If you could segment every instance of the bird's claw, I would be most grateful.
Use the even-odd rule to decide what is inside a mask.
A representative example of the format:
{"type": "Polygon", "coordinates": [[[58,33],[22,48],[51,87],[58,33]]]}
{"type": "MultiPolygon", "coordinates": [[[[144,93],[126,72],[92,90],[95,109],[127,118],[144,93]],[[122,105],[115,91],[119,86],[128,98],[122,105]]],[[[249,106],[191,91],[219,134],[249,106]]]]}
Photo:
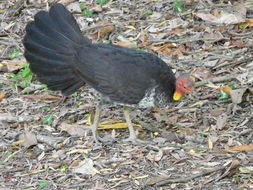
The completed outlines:
{"type": "Polygon", "coordinates": [[[142,145],[151,144],[154,142],[141,140],[136,137],[135,138],[133,137],[128,137],[128,138],[123,140],[123,142],[129,142],[135,145],[142,145]]]}
{"type": "Polygon", "coordinates": [[[105,144],[109,144],[115,142],[116,140],[112,137],[100,137],[97,132],[97,127],[93,125],[91,126],[83,126],[80,128],[87,130],[87,129],[92,131],[93,139],[95,142],[95,143],[99,145],[105,143],[105,144]]]}
{"type": "Polygon", "coordinates": [[[108,144],[115,142],[116,140],[112,137],[101,137],[98,135],[97,134],[95,139],[94,139],[96,143],[100,143],[98,142],[105,143],[110,143],[108,144]]]}

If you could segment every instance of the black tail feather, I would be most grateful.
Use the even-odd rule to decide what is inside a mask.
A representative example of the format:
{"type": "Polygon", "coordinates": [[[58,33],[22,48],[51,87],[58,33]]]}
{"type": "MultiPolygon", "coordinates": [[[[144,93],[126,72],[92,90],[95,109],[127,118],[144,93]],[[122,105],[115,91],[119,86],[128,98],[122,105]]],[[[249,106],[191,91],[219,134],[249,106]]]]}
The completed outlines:
{"type": "Polygon", "coordinates": [[[80,29],[71,13],[61,4],[55,4],[51,7],[49,12],[43,11],[38,12],[35,16],[35,20],[26,26],[26,35],[24,39],[25,52],[25,56],[30,65],[31,70],[38,76],[38,80],[47,85],[50,90],[61,90],[64,95],[69,95],[82,86],[85,83],[80,78],[75,70],[75,62],[77,61],[75,57],[76,49],[82,45],[91,43],[86,37],[82,36],[80,29]]]}

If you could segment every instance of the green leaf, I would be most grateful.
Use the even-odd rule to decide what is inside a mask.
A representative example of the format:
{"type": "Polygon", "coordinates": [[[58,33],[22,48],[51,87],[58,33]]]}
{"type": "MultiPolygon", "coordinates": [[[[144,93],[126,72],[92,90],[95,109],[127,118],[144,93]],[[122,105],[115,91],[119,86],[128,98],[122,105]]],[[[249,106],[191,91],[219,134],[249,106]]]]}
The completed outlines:
{"type": "Polygon", "coordinates": [[[70,96],[75,97],[79,96],[78,95],[78,94],[79,93],[75,92],[70,96]]]}
{"type": "Polygon", "coordinates": [[[219,100],[224,100],[229,98],[229,95],[225,92],[222,90],[220,90],[220,95],[219,100]]]}
{"type": "Polygon", "coordinates": [[[152,10],[144,10],[143,13],[145,15],[151,15],[153,13],[152,10]]]}
{"type": "Polygon", "coordinates": [[[107,3],[107,0],[97,0],[97,4],[101,5],[101,6],[107,3]]]}
{"type": "Polygon", "coordinates": [[[178,12],[182,12],[183,11],[183,7],[184,3],[181,1],[174,1],[172,5],[176,10],[178,12]]]}
{"type": "Polygon", "coordinates": [[[90,17],[93,15],[93,11],[91,10],[87,10],[89,9],[85,10],[82,12],[83,16],[90,17]]]}
{"type": "Polygon", "coordinates": [[[106,44],[111,44],[112,43],[111,40],[103,40],[103,43],[106,44]]]}
{"type": "Polygon", "coordinates": [[[39,188],[43,189],[44,188],[50,183],[46,181],[43,182],[39,182],[38,184],[39,188]]]}
{"type": "Polygon", "coordinates": [[[130,44],[130,45],[133,49],[138,50],[139,49],[137,45],[135,44],[130,44]]]}
{"type": "Polygon", "coordinates": [[[10,58],[13,59],[17,57],[20,53],[21,52],[16,49],[14,49],[11,54],[10,58]]]}
{"type": "Polygon", "coordinates": [[[66,165],[61,165],[60,167],[60,171],[63,172],[65,172],[68,168],[69,166],[65,164],[66,165]]]}
{"type": "Polygon", "coordinates": [[[51,108],[46,106],[41,108],[43,109],[42,110],[46,112],[52,111],[51,110],[51,108]]]}
{"type": "Polygon", "coordinates": [[[208,135],[204,132],[200,132],[199,135],[202,137],[204,137],[208,135]]]}
{"type": "Polygon", "coordinates": [[[232,82],[228,84],[228,88],[229,86],[233,91],[236,87],[234,82],[232,82]]]}
{"type": "Polygon", "coordinates": [[[52,113],[48,115],[44,118],[43,123],[44,124],[48,125],[52,125],[53,121],[54,113],[52,113]]]}
{"type": "Polygon", "coordinates": [[[87,8],[87,5],[84,3],[80,3],[80,7],[82,11],[83,10],[87,8]]]}

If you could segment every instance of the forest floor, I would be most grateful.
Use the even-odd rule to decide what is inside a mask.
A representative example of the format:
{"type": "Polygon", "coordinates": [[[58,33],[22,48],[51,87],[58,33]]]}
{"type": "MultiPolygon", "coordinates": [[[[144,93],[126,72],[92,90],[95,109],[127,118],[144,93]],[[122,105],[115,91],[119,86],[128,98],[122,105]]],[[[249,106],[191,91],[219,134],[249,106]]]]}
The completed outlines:
{"type": "Polygon", "coordinates": [[[152,141],[153,143],[142,145],[129,144],[122,141],[128,134],[121,107],[108,107],[103,110],[103,123],[100,123],[100,135],[113,136],[117,142],[100,145],[94,144],[91,133],[79,127],[90,123],[98,100],[96,92],[87,85],[69,97],[62,97],[60,92],[52,92],[36,80],[36,76],[31,74],[23,55],[24,49],[22,43],[26,25],[39,10],[47,10],[52,2],[43,0],[8,0],[0,2],[0,183],[0,189],[60,189],[119,190],[142,189],[148,190],[157,189],[161,190],[174,189],[253,189],[253,84],[253,14],[250,1],[230,1],[188,0],[183,2],[170,0],[145,0],[135,1],[129,0],[109,1],[103,0],[93,1],[61,0],[75,16],[84,34],[97,43],[110,43],[151,52],[158,55],[178,73],[183,72],[191,73],[196,78],[196,86],[193,93],[184,97],[180,102],[172,103],[165,108],[135,109],[131,115],[136,125],[135,129],[140,139],[152,141]]]}

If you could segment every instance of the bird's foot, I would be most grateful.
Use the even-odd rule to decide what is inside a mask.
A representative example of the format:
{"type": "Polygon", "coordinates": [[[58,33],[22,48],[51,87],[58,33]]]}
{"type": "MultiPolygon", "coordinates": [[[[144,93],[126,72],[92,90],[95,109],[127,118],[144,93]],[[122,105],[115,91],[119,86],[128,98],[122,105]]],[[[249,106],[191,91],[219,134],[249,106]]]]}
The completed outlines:
{"type": "Polygon", "coordinates": [[[140,145],[153,144],[153,142],[151,141],[147,141],[141,140],[136,137],[133,137],[132,136],[128,137],[128,138],[123,140],[123,142],[129,142],[135,145],[140,145]]]}
{"type": "Polygon", "coordinates": [[[101,137],[97,134],[95,138],[94,137],[95,142],[99,142],[108,144],[112,143],[116,141],[115,138],[111,137],[101,137]]]}
{"type": "Polygon", "coordinates": [[[102,143],[108,144],[112,143],[116,141],[113,137],[100,137],[97,131],[97,126],[91,125],[93,126],[83,126],[80,128],[87,130],[87,129],[92,131],[93,139],[94,140],[96,144],[100,145],[101,143],[104,144],[102,143]]]}

